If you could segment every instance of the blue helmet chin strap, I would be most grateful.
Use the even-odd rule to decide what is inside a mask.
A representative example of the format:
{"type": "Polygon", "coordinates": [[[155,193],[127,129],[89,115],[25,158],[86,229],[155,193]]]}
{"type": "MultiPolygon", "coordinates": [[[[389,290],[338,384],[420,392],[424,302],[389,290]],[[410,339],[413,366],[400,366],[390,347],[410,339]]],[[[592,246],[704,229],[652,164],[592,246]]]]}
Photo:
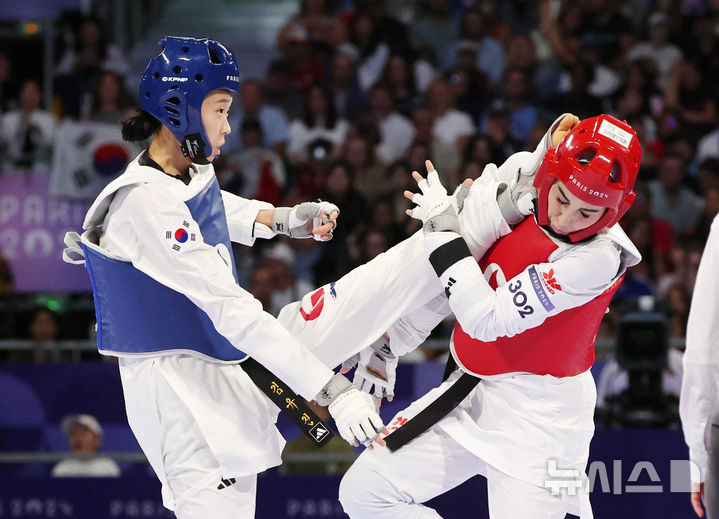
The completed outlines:
{"type": "Polygon", "coordinates": [[[170,130],[180,143],[183,155],[189,157],[195,164],[207,164],[213,149],[202,124],[201,107],[207,95],[216,90],[223,90],[233,94],[238,90],[239,72],[236,60],[232,52],[220,43],[206,38],[201,39],[167,36],[159,42],[162,52],[150,60],[143,74],[139,88],[139,97],[141,109],[151,114],[170,130]]]}

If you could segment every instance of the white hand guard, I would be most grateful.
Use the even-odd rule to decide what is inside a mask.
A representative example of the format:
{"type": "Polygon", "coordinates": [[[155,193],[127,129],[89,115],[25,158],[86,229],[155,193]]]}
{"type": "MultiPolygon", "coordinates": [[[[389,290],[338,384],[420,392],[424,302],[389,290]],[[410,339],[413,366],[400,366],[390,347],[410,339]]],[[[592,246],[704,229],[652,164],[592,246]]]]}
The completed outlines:
{"type": "Polygon", "coordinates": [[[572,115],[565,113],[558,117],[552,124],[539,143],[528,162],[523,165],[516,173],[514,177],[506,188],[498,190],[497,201],[505,221],[510,225],[515,225],[534,212],[534,201],[538,195],[533,185],[534,178],[547,152],[552,146],[552,135],[559,127],[565,116],[572,115]]]}
{"type": "MultiPolygon", "coordinates": [[[[322,241],[320,236],[311,232],[313,229],[325,224],[329,221],[329,215],[334,211],[339,212],[339,208],[334,204],[324,201],[306,202],[298,204],[291,208],[287,207],[279,207],[274,209],[272,221],[272,228],[275,233],[282,234],[295,238],[313,238],[317,241],[322,241]],[[326,214],[327,218],[320,217],[322,214],[326,214]]],[[[333,229],[328,232],[332,236],[333,229]]]]}
{"type": "Polygon", "coordinates": [[[334,420],[340,434],[350,445],[355,445],[359,442],[367,446],[376,438],[384,427],[382,420],[377,412],[377,406],[373,398],[368,394],[360,390],[341,374],[335,374],[319,393],[316,398],[317,403],[324,406],[328,406],[328,410],[334,420]]]}
{"type": "Polygon", "coordinates": [[[396,378],[396,371],[398,363],[398,357],[391,352],[389,341],[383,334],[378,340],[343,363],[342,368],[348,370],[357,365],[354,377],[353,383],[365,392],[370,393],[374,386],[374,396],[378,399],[386,398],[391,401],[394,396],[394,389],[396,378]],[[384,374],[383,378],[378,372],[384,374]]]}
{"type": "Polygon", "coordinates": [[[410,200],[418,205],[411,210],[410,217],[422,220],[424,224],[423,228],[425,233],[449,230],[459,232],[459,223],[457,213],[447,192],[439,179],[436,169],[428,171],[427,179],[423,178],[417,182],[421,194],[415,193],[410,200]]]}
{"type": "Polygon", "coordinates": [[[552,123],[547,131],[538,144],[537,148],[532,152],[531,159],[523,166],[521,174],[531,177],[532,179],[538,170],[548,150],[553,147],[552,141],[554,132],[557,130],[565,116],[572,115],[567,113],[561,115],[552,123]]]}
{"type": "Polygon", "coordinates": [[[450,198],[451,203],[458,215],[462,211],[465,199],[466,199],[470,192],[470,187],[463,184],[460,184],[453,193],[450,198]]]}
{"type": "Polygon", "coordinates": [[[534,213],[534,201],[537,196],[536,189],[533,184],[534,178],[534,171],[529,174],[524,174],[522,169],[519,169],[514,179],[510,182],[509,186],[504,185],[498,189],[497,198],[498,205],[505,220],[509,225],[515,225],[522,221],[526,216],[534,213]]]}

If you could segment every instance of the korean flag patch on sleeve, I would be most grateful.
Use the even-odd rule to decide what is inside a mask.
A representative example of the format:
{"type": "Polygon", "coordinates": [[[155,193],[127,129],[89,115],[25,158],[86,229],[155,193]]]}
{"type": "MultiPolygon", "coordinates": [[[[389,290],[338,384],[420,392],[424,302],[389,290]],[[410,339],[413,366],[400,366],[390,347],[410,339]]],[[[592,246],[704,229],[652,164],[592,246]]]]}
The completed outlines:
{"type": "Polygon", "coordinates": [[[198,233],[194,221],[192,224],[186,220],[182,220],[175,228],[166,230],[165,233],[165,239],[171,249],[175,252],[179,252],[192,246],[197,240],[198,233]]]}

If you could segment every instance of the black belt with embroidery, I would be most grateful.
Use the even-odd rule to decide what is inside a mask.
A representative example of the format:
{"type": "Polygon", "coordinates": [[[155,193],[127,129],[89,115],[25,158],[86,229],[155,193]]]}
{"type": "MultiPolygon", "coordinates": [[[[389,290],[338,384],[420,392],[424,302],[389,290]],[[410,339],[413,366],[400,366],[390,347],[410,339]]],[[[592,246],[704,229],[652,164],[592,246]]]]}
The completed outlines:
{"type": "Polygon", "coordinates": [[[312,411],[303,398],[292,391],[289,386],[252,358],[248,358],[240,364],[243,369],[258,388],[266,394],[295,425],[319,447],[325,446],[334,435],[331,429],[312,411]]]}
{"type": "Polygon", "coordinates": [[[464,373],[442,394],[425,408],[399,428],[384,438],[388,448],[392,451],[396,451],[428,430],[455,408],[477,385],[481,380],[477,377],[464,373]]]}

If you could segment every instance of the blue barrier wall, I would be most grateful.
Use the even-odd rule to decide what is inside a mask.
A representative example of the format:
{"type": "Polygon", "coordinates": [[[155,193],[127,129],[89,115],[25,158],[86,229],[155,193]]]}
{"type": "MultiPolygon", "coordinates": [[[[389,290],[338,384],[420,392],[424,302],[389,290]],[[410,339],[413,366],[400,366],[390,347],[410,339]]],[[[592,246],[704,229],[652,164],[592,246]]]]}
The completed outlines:
{"type": "MultiPolygon", "coordinates": [[[[113,363],[87,364],[7,365],[0,368],[0,450],[67,451],[66,440],[59,427],[60,418],[69,413],[86,412],[96,415],[105,429],[104,450],[140,450],[126,422],[118,369],[113,363]]],[[[599,430],[592,443],[589,470],[593,482],[592,499],[596,518],[634,519],[661,517],[694,518],[685,489],[688,476],[686,462],[687,451],[680,430],[599,430]]],[[[65,480],[48,478],[50,465],[34,464],[20,466],[0,465],[0,517],[47,518],[75,517],[80,519],[173,517],[161,505],[158,483],[146,463],[125,463],[122,478],[114,480],[65,480]]],[[[339,476],[286,476],[273,469],[260,476],[258,487],[257,519],[298,518],[345,518],[336,499],[339,476]]],[[[486,486],[482,477],[477,477],[430,503],[447,519],[486,518],[486,486]]],[[[400,367],[396,401],[382,405],[382,417],[388,421],[393,414],[440,379],[443,367],[435,363],[400,367]]],[[[290,440],[298,435],[290,424],[282,420],[279,426],[290,440]]]]}
{"type": "MultiPolygon", "coordinates": [[[[106,518],[162,518],[175,516],[162,507],[158,483],[154,477],[136,469],[134,475],[130,474],[116,480],[60,479],[28,477],[0,478],[0,517],[101,519],[106,518]]],[[[340,476],[283,476],[273,469],[260,476],[258,484],[257,519],[270,519],[289,518],[296,519],[339,518],[345,517],[336,498],[340,476]]],[[[627,493],[627,480],[634,464],[622,459],[622,477],[618,487],[613,486],[617,481],[611,470],[608,475],[611,492],[592,492],[592,501],[596,518],[629,519],[671,518],[679,519],[695,517],[690,507],[687,493],[670,493],[666,482],[661,493],[627,493]]],[[[486,496],[486,485],[482,477],[476,477],[461,486],[429,503],[446,519],[487,519],[486,496]]],[[[658,450],[676,445],[676,434],[666,436],[664,444],[651,434],[645,437],[642,432],[633,432],[636,440],[650,440],[658,450]]],[[[668,481],[668,474],[663,470],[668,466],[659,450],[653,459],[661,479],[668,481]]],[[[654,484],[645,472],[636,483],[650,485],[654,484]]]]}

